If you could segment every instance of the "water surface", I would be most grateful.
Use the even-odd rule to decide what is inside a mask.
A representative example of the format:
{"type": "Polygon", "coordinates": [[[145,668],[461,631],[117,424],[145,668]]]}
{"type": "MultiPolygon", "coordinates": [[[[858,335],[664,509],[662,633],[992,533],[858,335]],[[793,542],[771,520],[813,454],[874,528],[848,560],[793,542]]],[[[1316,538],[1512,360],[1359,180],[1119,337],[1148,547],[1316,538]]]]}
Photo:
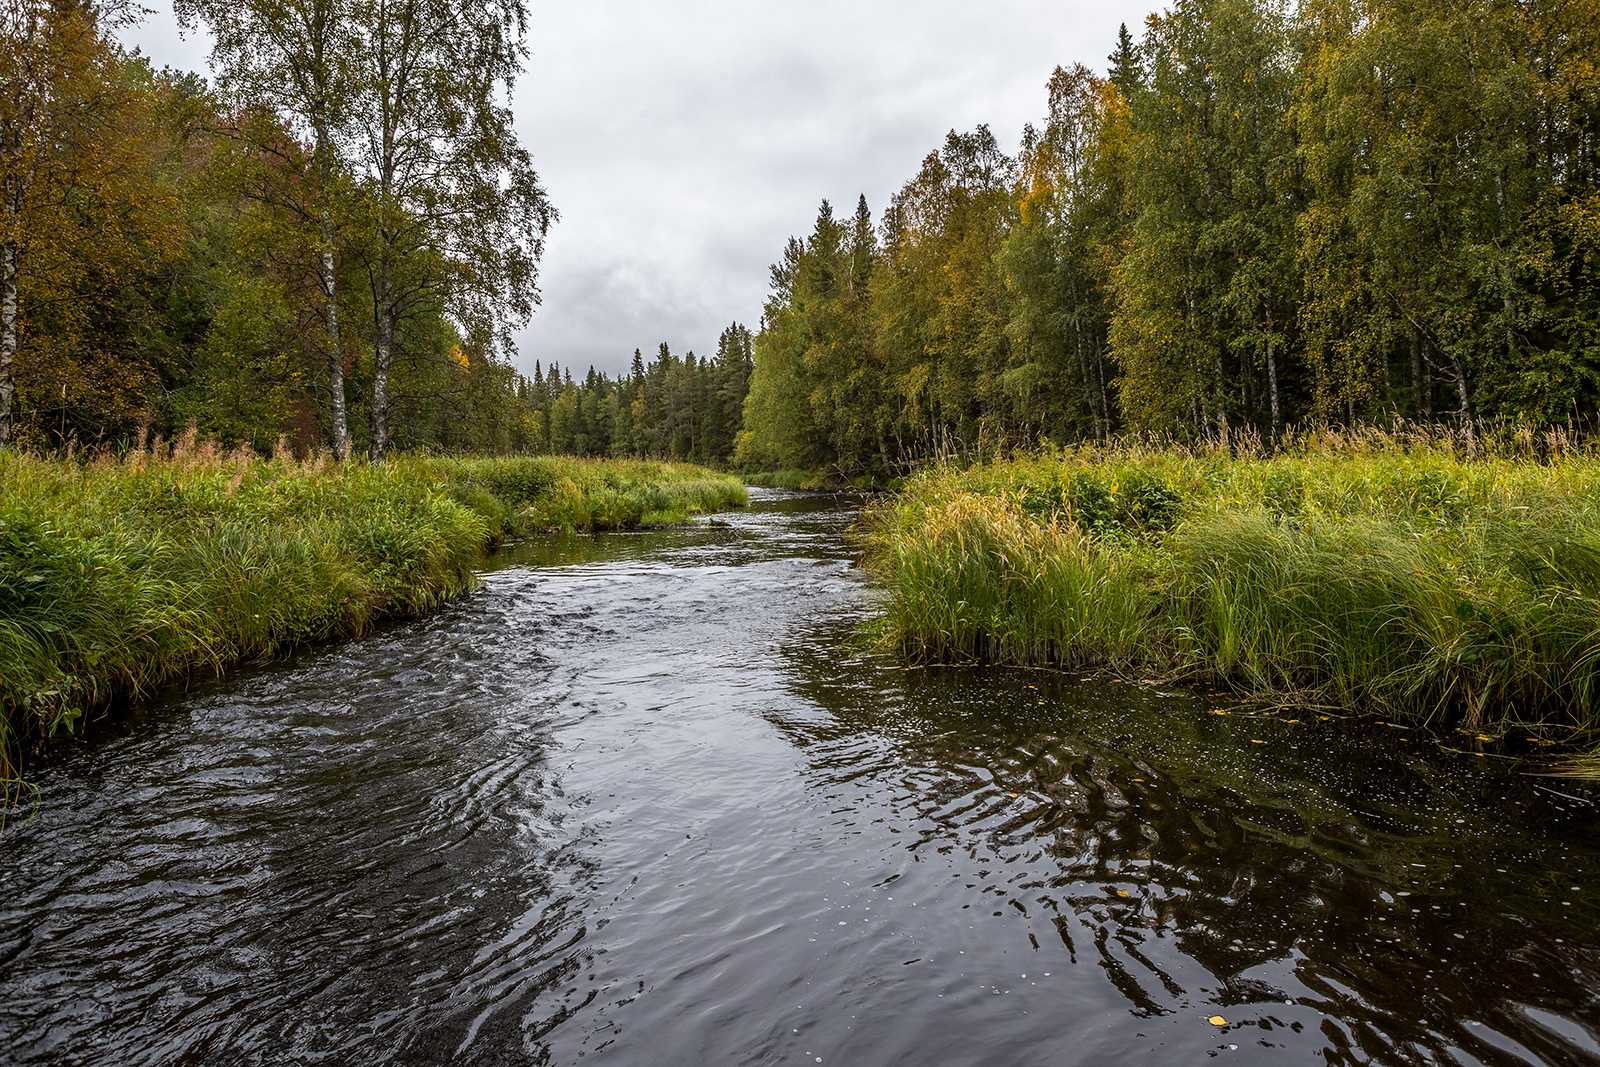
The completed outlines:
{"type": "Polygon", "coordinates": [[[1600,839],[1593,796],[1581,787],[1518,776],[1495,760],[1443,753],[1396,730],[1250,713],[1195,695],[1016,671],[903,671],[859,640],[873,597],[850,562],[848,507],[831,499],[757,490],[751,511],[687,530],[532,543],[502,555],[475,594],[425,620],[258,670],[104,725],[38,767],[39,811],[0,835],[0,1060],[22,1064],[1044,1064],[1183,1063],[1600,1064],[1600,839]]]}

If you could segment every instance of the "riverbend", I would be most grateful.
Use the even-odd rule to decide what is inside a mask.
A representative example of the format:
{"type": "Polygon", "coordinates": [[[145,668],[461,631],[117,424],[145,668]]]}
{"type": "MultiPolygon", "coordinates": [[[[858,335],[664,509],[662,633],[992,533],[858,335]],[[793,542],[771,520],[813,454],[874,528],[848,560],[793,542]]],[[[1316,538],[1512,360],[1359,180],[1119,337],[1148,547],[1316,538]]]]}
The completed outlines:
{"type": "Polygon", "coordinates": [[[1578,1064],[1600,1059],[1600,837],[1589,787],[1520,777],[1496,761],[1444,753],[1401,732],[1255,715],[1202,696],[1035,672],[901,669],[860,637],[875,606],[843,536],[854,512],[833,498],[757,489],[750,510],[686,528],[524,542],[492,560],[476,592],[434,614],[157,704],[51,752],[36,770],[38,808],[0,836],[0,1058],[19,1064],[325,1063],[876,1064],[1341,1063],[1578,1064]]]}

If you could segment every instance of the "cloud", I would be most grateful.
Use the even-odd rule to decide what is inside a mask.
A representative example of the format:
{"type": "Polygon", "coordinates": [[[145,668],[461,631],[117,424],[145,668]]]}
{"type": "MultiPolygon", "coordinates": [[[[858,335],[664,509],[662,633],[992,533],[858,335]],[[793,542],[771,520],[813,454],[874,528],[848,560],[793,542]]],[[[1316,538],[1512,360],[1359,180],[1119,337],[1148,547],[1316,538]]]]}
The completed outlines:
{"type": "MultiPolygon", "coordinates": [[[[1043,115],[1045,82],[1054,65],[1078,62],[1103,69],[1119,21],[1136,27],[1150,8],[1079,0],[895,0],[815,0],[778,4],[731,0],[566,0],[532,4],[532,57],[514,96],[517,125],[561,214],[542,267],[543,306],[520,336],[520,364],[530,371],[535,360],[615,372],[626,367],[634,348],[710,351],[727,321],[758,322],[768,274],[788,235],[807,233],[821,197],[846,214],[863,192],[876,213],[950,129],[989,122],[1003,145],[1014,145],[1023,123],[1043,115]]],[[[165,4],[126,36],[160,64],[203,71],[208,45],[203,38],[180,39],[165,4]]]]}

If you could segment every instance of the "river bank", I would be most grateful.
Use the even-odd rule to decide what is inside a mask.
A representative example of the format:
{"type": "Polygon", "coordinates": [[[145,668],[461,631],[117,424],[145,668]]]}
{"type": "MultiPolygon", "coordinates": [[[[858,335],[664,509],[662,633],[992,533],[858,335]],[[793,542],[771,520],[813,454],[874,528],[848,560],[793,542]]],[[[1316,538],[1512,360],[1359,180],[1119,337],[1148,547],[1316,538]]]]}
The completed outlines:
{"type": "Polygon", "coordinates": [[[726,521],[589,537],[531,537],[488,556],[477,589],[422,617],[160,696],[36,762],[36,803],[0,830],[0,958],[6,966],[0,1037],[7,1064],[581,1064],[1036,1065],[1146,1063],[1590,1064],[1600,1052],[1600,842],[1594,788],[1520,775],[1509,762],[1443,752],[1414,733],[1248,713],[1192,692],[1009,669],[908,669],[859,637],[878,605],[847,538],[857,499],[757,490],[726,521]]]}
{"type": "Polygon", "coordinates": [[[681,464],[546,458],[402,458],[380,466],[267,460],[191,446],[158,458],[145,453],[81,463],[0,452],[0,779],[13,780],[18,745],[72,730],[84,710],[194,674],[209,674],[310,643],[361,634],[382,619],[417,614],[466,589],[484,550],[501,540],[541,530],[603,530],[677,523],[691,514],[743,505],[744,487],[733,477],[681,464]]]}
{"type": "Polygon", "coordinates": [[[1513,737],[1582,751],[1600,735],[1600,463],[1588,456],[1464,459],[1439,446],[1390,445],[1299,449],[1269,458],[1147,449],[1081,450],[966,468],[924,470],[869,517],[866,536],[869,565],[888,592],[884,630],[890,643],[912,662],[989,662],[1205,681],[1276,703],[1362,713],[1410,725],[1464,731],[1480,742],[1513,737]]]}
{"type": "Polygon", "coordinates": [[[889,490],[898,484],[898,480],[887,482],[874,475],[865,473],[843,478],[837,472],[821,469],[779,469],[765,471],[743,472],[742,479],[749,486],[808,492],[860,492],[889,490]]]}

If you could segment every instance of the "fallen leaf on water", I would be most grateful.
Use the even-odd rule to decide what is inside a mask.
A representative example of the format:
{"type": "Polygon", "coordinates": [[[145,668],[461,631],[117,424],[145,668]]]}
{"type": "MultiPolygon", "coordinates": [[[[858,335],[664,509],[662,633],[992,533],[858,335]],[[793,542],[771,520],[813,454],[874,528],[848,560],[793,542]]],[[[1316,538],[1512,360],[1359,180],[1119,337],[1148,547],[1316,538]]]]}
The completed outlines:
{"type": "Polygon", "coordinates": [[[1016,798],[1020,797],[1020,793],[1016,792],[1008,792],[1008,795],[1012,798],[1016,798]]]}
{"type": "Polygon", "coordinates": [[[1116,894],[1120,897],[1126,898],[1131,896],[1131,894],[1128,890],[1122,889],[1118,889],[1116,894]]]}
{"type": "Polygon", "coordinates": [[[1220,709],[1210,709],[1209,713],[1218,716],[1225,716],[1229,714],[1226,710],[1220,709]]]}
{"type": "Polygon", "coordinates": [[[1221,1015],[1213,1015],[1206,1020],[1212,1025],[1220,1027],[1228,1025],[1228,1021],[1221,1015]]]}

